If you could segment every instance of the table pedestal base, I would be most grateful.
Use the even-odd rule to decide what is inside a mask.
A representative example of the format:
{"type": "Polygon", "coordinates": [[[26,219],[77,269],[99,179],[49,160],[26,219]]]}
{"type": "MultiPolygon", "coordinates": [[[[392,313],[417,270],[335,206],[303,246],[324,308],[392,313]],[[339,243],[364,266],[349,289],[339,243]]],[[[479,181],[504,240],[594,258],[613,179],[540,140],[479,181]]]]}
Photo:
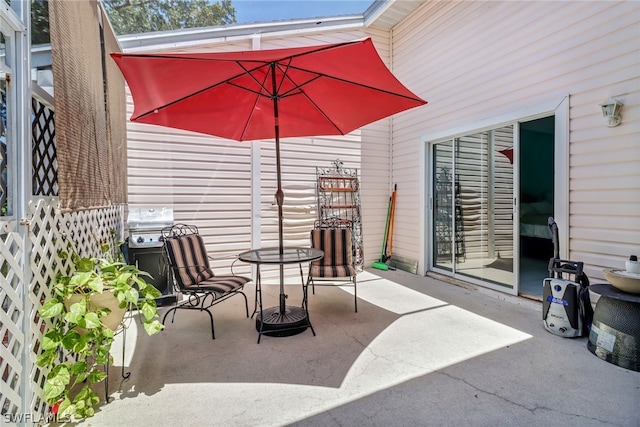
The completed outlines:
{"type": "Polygon", "coordinates": [[[277,337],[284,337],[299,334],[305,331],[310,325],[309,319],[305,309],[301,307],[290,306],[286,306],[284,312],[281,313],[280,307],[265,308],[256,320],[256,330],[262,335],[277,337]]]}

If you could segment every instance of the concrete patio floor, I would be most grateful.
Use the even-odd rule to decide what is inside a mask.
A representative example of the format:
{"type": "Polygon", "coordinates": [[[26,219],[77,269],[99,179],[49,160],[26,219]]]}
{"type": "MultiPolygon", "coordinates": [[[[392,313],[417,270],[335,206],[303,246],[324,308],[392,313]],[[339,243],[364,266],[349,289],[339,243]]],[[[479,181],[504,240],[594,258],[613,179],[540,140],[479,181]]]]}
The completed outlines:
{"type": "MultiPolygon", "coordinates": [[[[94,417],[79,424],[89,426],[552,426],[640,426],[640,374],[600,360],[586,349],[587,338],[565,339],[546,332],[541,322],[541,303],[469,286],[463,287],[399,271],[370,270],[358,275],[359,313],[354,313],[350,288],[321,287],[310,298],[310,318],[317,335],[308,330],[298,335],[280,338],[264,336],[258,345],[254,320],[245,319],[241,298],[235,297],[213,308],[217,338],[212,341],[208,317],[202,313],[181,311],[159,336],[149,337],[129,329],[125,359],[116,355],[115,366],[111,368],[110,403],[101,406],[94,417]],[[120,378],[120,365],[132,373],[129,379],[120,378]]],[[[264,301],[277,302],[278,286],[264,286],[264,301]]],[[[301,286],[287,286],[290,305],[298,301],[301,286]]],[[[253,305],[253,285],[246,290],[253,305]]]]}

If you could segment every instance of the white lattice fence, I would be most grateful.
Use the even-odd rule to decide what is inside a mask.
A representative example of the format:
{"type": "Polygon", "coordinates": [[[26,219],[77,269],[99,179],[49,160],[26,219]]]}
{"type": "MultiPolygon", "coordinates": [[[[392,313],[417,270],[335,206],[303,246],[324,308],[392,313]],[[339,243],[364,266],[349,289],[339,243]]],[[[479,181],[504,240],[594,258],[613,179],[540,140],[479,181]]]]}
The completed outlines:
{"type": "Polygon", "coordinates": [[[24,252],[24,241],[17,231],[15,222],[8,222],[6,228],[0,235],[0,299],[2,306],[0,313],[0,332],[3,344],[0,348],[0,371],[2,383],[0,401],[2,414],[9,413],[17,413],[21,406],[21,380],[24,370],[22,363],[22,356],[25,349],[25,336],[22,325],[24,313],[22,297],[25,285],[23,271],[20,262],[24,252]]]}
{"type": "Polygon", "coordinates": [[[112,206],[107,208],[64,214],[58,212],[58,200],[55,196],[32,201],[29,205],[29,219],[28,238],[31,248],[29,256],[30,280],[27,294],[27,301],[24,305],[20,297],[24,281],[20,261],[25,246],[17,232],[4,233],[0,245],[0,259],[3,268],[0,280],[3,309],[0,315],[4,346],[0,346],[3,379],[11,388],[2,394],[2,414],[31,414],[32,419],[44,418],[47,406],[41,397],[46,373],[34,365],[46,325],[45,321],[39,318],[37,311],[44,300],[50,296],[49,287],[59,272],[69,272],[72,266],[58,257],[58,251],[67,250],[69,242],[81,256],[96,256],[100,254],[100,243],[110,238],[113,231],[117,240],[123,239],[123,206],[112,206]],[[28,314],[29,331],[22,331],[24,311],[28,314]],[[29,408],[22,408],[20,393],[25,393],[29,408]],[[27,390],[20,390],[21,381],[27,384],[27,390]],[[28,381],[20,377],[28,372],[28,381]],[[21,360],[21,355],[26,351],[25,361],[21,360]]]}

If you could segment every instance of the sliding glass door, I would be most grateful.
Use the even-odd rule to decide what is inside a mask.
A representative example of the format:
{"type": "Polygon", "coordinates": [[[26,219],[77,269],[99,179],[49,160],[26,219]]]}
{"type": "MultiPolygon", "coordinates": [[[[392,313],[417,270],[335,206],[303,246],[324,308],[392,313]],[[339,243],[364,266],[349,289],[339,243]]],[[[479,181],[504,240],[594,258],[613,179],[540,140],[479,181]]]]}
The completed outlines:
{"type": "Polygon", "coordinates": [[[514,264],[514,176],[513,165],[514,125],[509,125],[440,142],[432,145],[431,232],[432,245],[431,256],[432,268],[475,279],[488,283],[490,287],[498,287],[509,292],[517,293],[514,264]]]}

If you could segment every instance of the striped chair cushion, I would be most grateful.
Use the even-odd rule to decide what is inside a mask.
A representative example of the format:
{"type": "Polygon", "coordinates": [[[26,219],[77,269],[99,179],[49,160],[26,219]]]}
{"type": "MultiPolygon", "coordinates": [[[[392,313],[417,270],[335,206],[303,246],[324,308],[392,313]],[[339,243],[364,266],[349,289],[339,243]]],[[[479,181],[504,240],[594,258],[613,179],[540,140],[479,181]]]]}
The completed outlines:
{"type": "Polygon", "coordinates": [[[311,231],[311,246],[324,251],[324,257],[321,259],[312,263],[310,273],[314,277],[348,277],[355,276],[356,272],[353,263],[351,229],[315,229],[311,231]]]}
{"type": "MultiPolygon", "coordinates": [[[[241,276],[215,276],[197,284],[198,291],[210,291],[222,294],[234,291],[243,287],[246,283],[250,281],[251,279],[241,276]]],[[[195,285],[191,286],[195,288],[195,285]]]]}
{"type": "Polygon", "coordinates": [[[185,288],[206,280],[214,276],[209,264],[205,246],[201,236],[196,234],[190,234],[166,238],[165,243],[169,259],[173,269],[176,280],[180,288],[185,288]]]}

